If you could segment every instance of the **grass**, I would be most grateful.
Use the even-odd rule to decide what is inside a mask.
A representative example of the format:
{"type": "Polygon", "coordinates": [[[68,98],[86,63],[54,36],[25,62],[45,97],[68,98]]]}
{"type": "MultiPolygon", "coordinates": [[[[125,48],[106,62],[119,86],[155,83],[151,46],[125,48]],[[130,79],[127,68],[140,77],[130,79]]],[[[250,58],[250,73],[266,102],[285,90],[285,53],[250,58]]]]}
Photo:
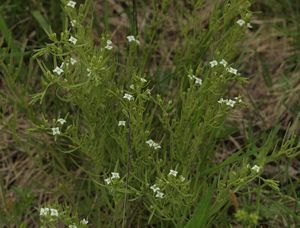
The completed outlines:
{"type": "Polygon", "coordinates": [[[169,0],[144,2],[136,0],[126,2],[79,0],[73,9],[67,0],[46,2],[6,0],[0,8],[1,133],[0,158],[0,226],[16,227],[121,227],[277,227],[281,226],[296,227],[299,223],[299,133],[299,44],[297,38],[299,34],[298,18],[300,6],[297,1],[261,1],[257,0],[213,1],[198,0],[186,2],[169,0]],[[241,18],[247,23],[240,27],[236,22],[241,18]],[[128,40],[129,34],[134,36],[133,42],[128,40]],[[247,28],[248,21],[253,27],[247,28]]]}

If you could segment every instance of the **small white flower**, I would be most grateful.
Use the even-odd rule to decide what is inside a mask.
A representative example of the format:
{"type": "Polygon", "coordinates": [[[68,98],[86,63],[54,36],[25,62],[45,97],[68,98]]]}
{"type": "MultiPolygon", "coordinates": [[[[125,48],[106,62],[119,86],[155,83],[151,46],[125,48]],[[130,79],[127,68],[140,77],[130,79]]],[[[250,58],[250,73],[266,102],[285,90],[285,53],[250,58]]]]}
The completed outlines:
{"type": "Polygon", "coordinates": [[[71,0],[67,3],[67,6],[74,8],[75,8],[76,4],[76,2],[71,0]]]}
{"type": "Polygon", "coordinates": [[[59,128],[57,127],[51,128],[52,129],[52,133],[55,137],[55,135],[59,135],[61,133],[59,128]]]}
{"type": "Polygon", "coordinates": [[[147,80],[144,78],[140,78],[141,82],[146,83],[147,83],[147,80]]]}
{"type": "Polygon", "coordinates": [[[58,118],[60,119],[57,119],[57,123],[58,122],[62,125],[66,123],[66,120],[62,118],[58,118]]]}
{"type": "Polygon", "coordinates": [[[161,190],[160,189],[160,188],[156,186],[156,184],[155,184],[151,186],[150,187],[150,188],[154,193],[161,190]]]}
{"type": "Polygon", "coordinates": [[[77,228],[77,227],[74,223],[73,225],[69,225],[68,228],[77,228]]]}
{"type": "Polygon", "coordinates": [[[81,224],[86,225],[88,224],[88,220],[84,219],[83,218],[80,222],[81,224]]]}
{"type": "Polygon", "coordinates": [[[240,19],[236,22],[240,27],[241,25],[241,27],[245,25],[246,22],[242,19],[240,19]]]}
{"type": "Polygon", "coordinates": [[[105,182],[108,186],[111,182],[111,178],[108,178],[104,179],[105,182]]]}
{"type": "Polygon", "coordinates": [[[214,60],[209,63],[211,67],[212,68],[218,65],[218,62],[215,60],[214,60]]]}
{"type": "Polygon", "coordinates": [[[126,126],[126,121],[119,121],[118,124],[118,126],[126,126]]]}
{"type": "Polygon", "coordinates": [[[139,45],[140,44],[139,40],[138,40],[132,35],[128,36],[127,35],[127,39],[129,43],[134,42],[139,45]]]}
{"type": "Polygon", "coordinates": [[[41,208],[40,211],[40,216],[46,216],[50,213],[50,209],[48,208],[41,208]]]}
{"type": "Polygon", "coordinates": [[[72,66],[73,65],[77,63],[77,60],[73,58],[70,58],[70,62],[72,66]]]}
{"type": "Polygon", "coordinates": [[[58,75],[60,75],[64,72],[62,68],[61,70],[61,68],[57,66],[57,67],[52,71],[58,75]]]}
{"type": "Polygon", "coordinates": [[[237,75],[238,72],[237,69],[235,69],[231,67],[230,67],[226,69],[228,72],[233,74],[237,75]]]}
{"type": "Polygon", "coordinates": [[[256,172],[256,173],[260,173],[259,172],[261,168],[259,166],[255,165],[250,169],[256,172]]]}
{"type": "Polygon", "coordinates": [[[185,177],[181,175],[180,174],[179,179],[182,183],[183,182],[185,181],[185,177]]]}
{"type": "Polygon", "coordinates": [[[112,43],[112,41],[111,40],[107,40],[106,42],[106,46],[104,48],[108,50],[111,50],[113,48],[112,43]]]}
{"type": "Polygon", "coordinates": [[[51,213],[50,214],[51,216],[58,217],[58,210],[51,208],[50,211],[51,213]]]}
{"type": "Polygon", "coordinates": [[[227,62],[226,60],[222,59],[219,63],[225,67],[226,67],[228,63],[227,62]]]}
{"type": "Polygon", "coordinates": [[[113,172],[111,173],[112,175],[111,179],[120,179],[119,173],[117,172],[113,172]]]}
{"type": "Polygon", "coordinates": [[[253,27],[250,23],[247,23],[247,27],[250,29],[254,28],[253,27]]]}
{"type": "Polygon", "coordinates": [[[159,191],[157,191],[155,197],[160,198],[164,198],[164,193],[163,193],[159,191]]]}
{"type": "Polygon", "coordinates": [[[75,37],[71,36],[69,39],[69,42],[73,43],[75,45],[77,43],[77,39],[75,37]]]}
{"type": "Polygon", "coordinates": [[[151,90],[149,89],[147,89],[146,92],[148,95],[151,95],[151,90]]]}
{"type": "Polygon", "coordinates": [[[76,25],[77,21],[75,20],[71,20],[71,22],[70,22],[72,27],[74,27],[76,25]]]}
{"type": "Polygon", "coordinates": [[[198,85],[202,85],[202,79],[195,77],[195,84],[198,85]]]}
{"type": "Polygon", "coordinates": [[[168,175],[168,176],[172,175],[172,176],[176,177],[178,173],[177,171],[171,169],[168,175]]]}
{"type": "Polygon", "coordinates": [[[134,85],[132,83],[129,88],[133,90],[135,89],[134,85]]]}
{"type": "Polygon", "coordinates": [[[134,97],[132,95],[125,93],[123,97],[125,99],[129,100],[130,101],[134,99],[134,97]]]}

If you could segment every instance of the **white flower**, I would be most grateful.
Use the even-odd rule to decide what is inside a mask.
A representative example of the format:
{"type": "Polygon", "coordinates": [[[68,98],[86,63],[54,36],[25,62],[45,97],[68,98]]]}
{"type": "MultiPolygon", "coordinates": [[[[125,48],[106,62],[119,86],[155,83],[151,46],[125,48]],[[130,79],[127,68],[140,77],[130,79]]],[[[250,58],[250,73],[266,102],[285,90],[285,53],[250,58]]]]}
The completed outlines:
{"type": "Polygon", "coordinates": [[[58,122],[62,125],[66,123],[66,120],[62,118],[58,118],[60,119],[57,119],[57,123],[58,122]]]}
{"type": "Polygon", "coordinates": [[[237,75],[238,72],[237,69],[235,69],[231,67],[230,67],[226,69],[228,72],[233,74],[237,75]]]}
{"type": "Polygon", "coordinates": [[[69,42],[73,43],[75,45],[77,43],[77,39],[75,37],[71,36],[69,39],[69,42]]]}
{"type": "Polygon", "coordinates": [[[241,27],[245,25],[246,22],[242,19],[240,19],[236,22],[240,27],[241,25],[241,27]]]}
{"type": "Polygon", "coordinates": [[[52,71],[55,73],[59,75],[60,75],[64,72],[63,69],[59,68],[61,67],[56,66],[56,68],[52,71]]]}
{"type": "Polygon", "coordinates": [[[157,191],[155,197],[160,198],[164,198],[164,193],[163,193],[159,191],[157,191]]]}
{"type": "Polygon", "coordinates": [[[118,124],[118,126],[126,126],[126,121],[119,121],[118,124]]]}
{"type": "Polygon", "coordinates": [[[171,169],[168,175],[168,176],[172,175],[172,176],[176,177],[178,173],[177,171],[171,169]]]}
{"type": "Polygon", "coordinates": [[[198,85],[202,85],[202,79],[195,77],[195,84],[198,85]]]}
{"type": "Polygon", "coordinates": [[[74,27],[76,25],[77,21],[75,20],[71,20],[71,22],[70,22],[72,27],[74,27]]]}
{"type": "Polygon", "coordinates": [[[144,78],[140,78],[141,82],[146,83],[148,81],[144,78]]]}
{"type": "Polygon", "coordinates": [[[135,89],[134,85],[132,83],[132,86],[131,84],[129,88],[133,90],[135,89]]]}
{"type": "Polygon", "coordinates": [[[219,62],[219,63],[225,67],[227,66],[227,61],[223,59],[219,62]]]}
{"type": "Polygon", "coordinates": [[[139,40],[138,40],[132,35],[128,36],[127,35],[127,39],[129,43],[134,42],[139,45],[140,44],[139,40]]]}
{"type": "Polygon", "coordinates": [[[156,184],[155,184],[151,186],[150,187],[150,188],[154,193],[161,190],[160,189],[160,188],[156,186],[156,184]]]}
{"type": "Polygon", "coordinates": [[[149,89],[147,89],[146,92],[148,95],[151,95],[151,90],[149,89]]]}
{"type": "Polygon", "coordinates": [[[51,213],[50,214],[51,216],[58,217],[58,210],[51,208],[50,211],[51,213]]]}
{"type": "Polygon", "coordinates": [[[108,178],[104,179],[105,182],[108,186],[111,182],[111,178],[108,178]]]}
{"type": "Polygon", "coordinates": [[[73,65],[77,63],[77,60],[73,58],[70,58],[70,62],[72,66],[73,65]]]}
{"type": "Polygon", "coordinates": [[[81,224],[86,225],[88,224],[88,220],[84,219],[83,218],[80,222],[81,224]]]}
{"type": "Polygon", "coordinates": [[[112,41],[111,40],[107,40],[106,42],[106,46],[104,48],[108,50],[111,50],[113,48],[112,43],[112,41]]]}
{"type": "Polygon", "coordinates": [[[41,208],[40,211],[40,216],[47,216],[49,214],[50,210],[49,208],[41,208]]]}
{"type": "Polygon", "coordinates": [[[68,228],[77,228],[77,227],[74,223],[73,225],[69,225],[68,228]]]}
{"type": "Polygon", "coordinates": [[[155,149],[156,150],[161,148],[161,146],[157,143],[156,143],[151,139],[150,139],[146,141],[146,144],[150,145],[148,146],[155,149]]]}
{"type": "Polygon", "coordinates": [[[228,101],[227,99],[226,105],[231,107],[235,107],[234,106],[236,102],[236,101],[229,99],[228,101]]]}
{"type": "Polygon", "coordinates": [[[252,29],[253,28],[251,24],[249,23],[247,23],[247,27],[250,29],[252,29]]]}
{"type": "Polygon", "coordinates": [[[111,179],[120,179],[119,173],[117,172],[113,172],[111,173],[112,175],[111,179]]]}
{"type": "Polygon", "coordinates": [[[52,129],[52,133],[55,137],[55,135],[59,135],[61,133],[59,128],[57,127],[51,128],[52,129]]]}
{"type": "Polygon", "coordinates": [[[71,0],[67,3],[67,6],[74,8],[75,8],[76,4],[77,3],[71,0]]]}
{"type": "Polygon", "coordinates": [[[214,60],[210,62],[209,63],[211,67],[212,68],[218,65],[218,62],[215,60],[214,60]]]}
{"type": "Polygon", "coordinates": [[[130,101],[134,99],[134,97],[132,95],[125,93],[123,97],[125,99],[129,100],[130,101]]]}
{"type": "Polygon", "coordinates": [[[260,173],[259,172],[261,168],[259,166],[255,165],[250,169],[256,172],[256,173],[260,173]]]}
{"type": "Polygon", "coordinates": [[[183,182],[185,181],[185,177],[181,175],[180,174],[179,179],[182,183],[183,182]]]}

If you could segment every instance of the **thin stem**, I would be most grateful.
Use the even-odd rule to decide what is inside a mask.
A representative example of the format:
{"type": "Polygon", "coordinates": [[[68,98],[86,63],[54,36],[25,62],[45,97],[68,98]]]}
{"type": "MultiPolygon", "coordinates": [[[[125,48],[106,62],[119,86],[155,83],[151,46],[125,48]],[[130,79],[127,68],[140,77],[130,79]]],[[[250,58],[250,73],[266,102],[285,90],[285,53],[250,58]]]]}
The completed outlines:
{"type": "Polygon", "coordinates": [[[123,210],[123,217],[122,228],[125,228],[126,220],[126,210],[127,198],[128,198],[127,194],[129,178],[130,171],[131,165],[132,146],[131,139],[131,124],[130,119],[131,121],[130,113],[128,113],[128,138],[127,136],[128,146],[127,163],[127,167],[126,184],[126,188],[124,197],[123,210]]]}

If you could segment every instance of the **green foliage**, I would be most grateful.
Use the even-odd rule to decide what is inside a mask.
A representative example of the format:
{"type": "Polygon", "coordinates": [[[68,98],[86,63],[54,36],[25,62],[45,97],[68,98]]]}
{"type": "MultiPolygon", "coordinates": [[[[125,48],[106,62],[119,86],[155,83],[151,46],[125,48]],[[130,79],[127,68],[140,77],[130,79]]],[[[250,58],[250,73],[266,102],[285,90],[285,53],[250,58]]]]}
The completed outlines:
{"type": "MultiPolygon", "coordinates": [[[[284,198],[277,180],[263,176],[265,166],[283,159],[291,159],[298,155],[299,144],[295,135],[279,138],[277,129],[258,139],[249,137],[246,146],[221,161],[215,161],[219,140],[233,130],[225,124],[228,116],[236,109],[247,106],[240,97],[226,99],[229,86],[233,83],[244,84],[247,80],[236,69],[235,63],[240,53],[240,46],[247,28],[236,23],[241,18],[247,23],[251,20],[250,1],[239,0],[214,3],[206,24],[197,24],[202,12],[212,4],[205,1],[191,1],[188,7],[181,7],[180,1],[162,1],[161,5],[153,1],[153,17],[140,32],[135,18],[137,4],[141,9],[143,5],[134,3],[128,13],[130,17],[130,33],[122,38],[124,44],[112,41],[108,26],[109,16],[104,14],[105,33],[100,34],[99,45],[94,39],[93,2],[88,0],[71,8],[68,1],[61,0],[62,12],[60,22],[54,25],[39,10],[32,10],[31,15],[48,36],[47,42],[35,50],[32,58],[21,56],[17,66],[13,57],[1,59],[2,72],[7,92],[1,94],[1,99],[13,104],[15,112],[22,115],[31,124],[24,132],[14,133],[16,141],[32,158],[40,170],[51,176],[56,186],[53,190],[53,198],[43,205],[37,203],[31,194],[18,191],[22,204],[14,214],[19,218],[23,216],[22,212],[35,203],[35,217],[40,213],[40,226],[45,227],[55,227],[61,224],[85,227],[78,218],[87,218],[93,227],[125,227],[138,226],[161,227],[190,227],[227,226],[236,222],[246,226],[256,226],[261,218],[268,218],[262,205],[274,205],[273,199],[265,195],[272,194],[284,198]],[[153,56],[163,43],[165,34],[161,31],[166,25],[171,6],[176,8],[178,38],[175,50],[170,51],[175,65],[166,67],[166,57],[162,56],[158,68],[153,70],[153,56]],[[229,215],[228,210],[231,204],[230,192],[239,195],[241,205],[237,206],[234,216],[229,215]],[[24,57],[29,59],[29,70],[24,69],[24,57]],[[31,150],[38,151],[36,156],[31,150]]],[[[12,37],[3,18],[0,16],[0,30],[4,32],[7,45],[7,56],[11,48],[12,37]]],[[[278,204],[274,213],[282,212],[283,203],[278,204]]],[[[6,105],[2,105],[2,115],[4,120],[6,105]]],[[[11,122],[7,127],[16,128],[16,122],[11,122]]]]}

